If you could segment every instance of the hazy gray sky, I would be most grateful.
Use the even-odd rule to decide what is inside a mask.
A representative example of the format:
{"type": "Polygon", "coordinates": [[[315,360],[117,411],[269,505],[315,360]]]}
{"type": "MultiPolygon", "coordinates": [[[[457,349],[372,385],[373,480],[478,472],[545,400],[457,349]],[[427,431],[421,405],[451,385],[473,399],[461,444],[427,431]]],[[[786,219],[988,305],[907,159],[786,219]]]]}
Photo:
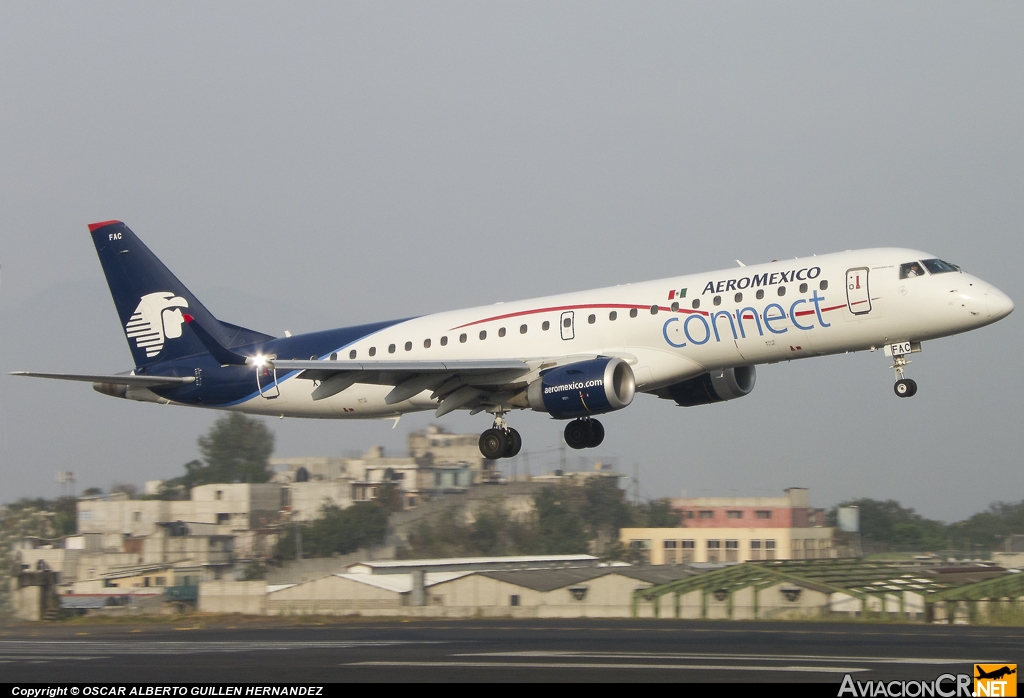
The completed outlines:
{"type": "MultiPolygon", "coordinates": [[[[928,250],[992,282],[1020,303],[1024,196],[1024,5],[1017,3],[437,3],[42,3],[0,2],[0,320],[3,370],[115,372],[132,366],[85,224],[111,218],[123,219],[219,317],[276,334],[322,328],[731,266],[866,246],[901,245],[928,250]]],[[[888,360],[878,352],[759,367],[756,390],[746,399],[690,410],[647,396],[604,420],[609,436],[593,458],[615,458],[625,472],[638,461],[646,495],[773,494],[790,485],[808,486],[818,507],[852,497],[895,498],[934,518],[960,519],[996,500],[1024,499],[1021,467],[1022,310],[994,326],[926,345],[909,370],[921,389],[912,401],[894,398],[888,360]]],[[[178,475],[216,413],[115,400],[78,385],[4,377],[0,378],[0,499],[55,492],[54,471],[75,470],[81,487],[178,475]]],[[[430,414],[389,422],[271,420],[281,455],[332,455],[380,443],[402,451],[406,432],[431,422],[430,414]]],[[[560,439],[561,424],[533,414],[514,414],[536,472],[560,439]]],[[[462,414],[440,420],[453,430],[481,431],[489,418],[462,414]]]]}

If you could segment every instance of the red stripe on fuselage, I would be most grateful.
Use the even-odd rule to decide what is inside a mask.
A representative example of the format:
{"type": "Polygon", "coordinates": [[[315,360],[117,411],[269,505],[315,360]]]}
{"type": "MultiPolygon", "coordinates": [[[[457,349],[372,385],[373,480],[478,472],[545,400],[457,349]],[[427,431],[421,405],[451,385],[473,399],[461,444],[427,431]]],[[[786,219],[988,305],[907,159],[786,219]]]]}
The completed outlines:
{"type": "MultiPolygon", "coordinates": [[[[471,326],[505,319],[549,312],[559,312],[583,309],[626,309],[649,310],[651,306],[630,304],[581,304],[577,305],[556,306],[521,311],[490,317],[453,327],[449,331],[460,329],[471,326]]],[[[710,313],[706,311],[680,308],[676,312],[684,314],[697,314],[709,317],[710,313]]],[[[822,308],[822,313],[848,307],[844,304],[826,308],[822,308]]],[[[797,312],[796,316],[801,316],[813,314],[813,310],[797,312]]],[[[673,312],[670,307],[662,306],[657,306],[659,311],[673,312]]],[[[753,317],[746,315],[743,319],[753,319],[753,317]]]]}

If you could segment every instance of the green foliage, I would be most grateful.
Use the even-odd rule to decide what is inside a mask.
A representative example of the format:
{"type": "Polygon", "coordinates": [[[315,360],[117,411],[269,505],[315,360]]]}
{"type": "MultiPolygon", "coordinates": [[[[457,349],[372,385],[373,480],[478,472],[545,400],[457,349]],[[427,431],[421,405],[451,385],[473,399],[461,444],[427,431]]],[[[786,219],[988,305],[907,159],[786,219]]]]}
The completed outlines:
{"type": "Polygon", "coordinates": [[[832,526],[836,525],[838,507],[855,506],[859,508],[860,524],[862,540],[866,543],[873,543],[883,546],[907,550],[926,551],[946,549],[948,545],[947,538],[947,526],[943,522],[927,519],[916,513],[914,509],[901,506],[899,502],[892,500],[881,501],[866,498],[842,503],[828,512],[826,516],[826,523],[832,526]]]}
{"type": "Polygon", "coordinates": [[[82,494],[83,497],[88,497],[95,496],[103,494],[103,490],[98,487],[93,486],[85,489],[82,494]]]}
{"type": "Polygon", "coordinates": [[[185,475],[165,482],[160,498],[167,499],[178,499],[191,488],[202,484],[239,482],[252,483],[263,483],[268,481],[273,474],[269,466],[269,459],[274,449],[274,435],[262,420],[231,412],[217,419],[206,435],[199,437],[197,441],[203,460],[193,460],[185,464],[185,475]]]}
{"type": "MultiPolygon", "coordinates": [[[[383,542],[387,534],[388,512],[376,503],[360,502],[344,510],[334,505],[324,505],[320,516],[311,523],[297,525],[301,535],[304,557],[326,557],[336,554],[345,554],[383,542]]],[[[287,560],[296,558],[296,547],[295,532],[293,528],[282,531],[275,553],[278,558],[287,560]]]]}
{"type": "Polygon", "coordinates": [[[986,550],[1000,549],[1003,538],[1015,534],[1024,534],[1024,501],[1017,503],[998,502],[991,505],[986,511],[975,514],[966,520],[949,526],[949,534],[952,543],[957,547],[965,549],[980,548],[986,550]]]}
{"type": "Polygon", "coordinates": [[[24,498],[0,508],[0,616],[10,611],[9,605],[10,575],[14,562],[14,545],[26,537],[36,537],[46,539],[54,539],[67,535],[73,535],[76,531],[76,499],[72,497],[61,497],[54,500],[24,498]]]}
{"type": "Polygon", "coordinates": [[[264,563],[258,560],[252,560],[245,565],[241,572],[240,581],[255,581],[265,579],[266,571],[266,567],[264,563]]]}
{"type": "Polygon", "coordinates": [[[640,528],[674,528],[682,526],[682,520],[680,514],[672,508],[670,500],[666,499],[662,499],[634,505],[632,511],[632,526],[640,528]]]}

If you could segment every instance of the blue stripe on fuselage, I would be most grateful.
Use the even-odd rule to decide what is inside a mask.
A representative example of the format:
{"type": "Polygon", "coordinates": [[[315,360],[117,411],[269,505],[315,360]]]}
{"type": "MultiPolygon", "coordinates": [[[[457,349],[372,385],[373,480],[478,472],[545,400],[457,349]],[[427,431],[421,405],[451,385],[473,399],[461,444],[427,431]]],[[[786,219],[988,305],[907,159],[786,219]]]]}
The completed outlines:
{"type": "MultiPolygon", "coordinates": [[[[249,366],[234,366],[222,367],[209,353],[189,357],[151,367],[144,375],[196,376],[196,370],[201,369],[198,382],[180,387],[151,389],[156,393],[172,401],[196,406],[229,407],[241,404],[259,396],[254,368],[249,366]]],[[[231,347],[232,351],[247,356],[262,354],[275,355],[280,359],[307,360],[314,357],[322,360],[364,338],[412,318],[402,319],[303,334],[290,337],[277,338],[251,345],[231,347]]],[[[276,378],[279,384],[297,375],[299,371],[291,371],[276,378]]]]}

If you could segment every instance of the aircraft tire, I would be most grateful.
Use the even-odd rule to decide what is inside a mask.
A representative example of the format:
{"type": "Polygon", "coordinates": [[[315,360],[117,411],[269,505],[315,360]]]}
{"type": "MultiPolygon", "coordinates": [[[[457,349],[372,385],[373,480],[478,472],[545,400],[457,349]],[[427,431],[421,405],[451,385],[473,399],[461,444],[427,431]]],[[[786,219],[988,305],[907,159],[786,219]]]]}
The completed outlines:
{"type": "Polygon", "coordinates": [[[590,428],[584,420],[577,419],[569,422],[565,428],[564,433],[564,438],[567,445],[574,449],[580,449],[587,448],[590,440],[590,428]]]}
{"type": "Polygon", "coordinates": [[[901,398],[906,398],[911,397],[917,393],[917,383],[911,379],[900,379],[895,382],[894,387],[894,391],[897,396],[901,398]]]}
{"type": "Polygon", "coordinates": [[[506,434],[508,445],[504,453],[504,458],[511,458],[517,455],[520,451],[522,447],[522,437],[516,429],[509,428],[506,434]]]}
{"type": "Polygon", "coordinates": [[[492,428],[483,432],[479,440],[479,446],[481,453],[485,459],[494,460],[504,457],[508,447],[508,438],[502,430],[492,428]]]}
{"type": "Polygon", "coordinates": [[[589,434],[589,440],[587,444],[587,448],[594,448],[598,446],[603,442],[605,435],[605,430],[602,424],[597,420],[592,419],[588,420],[589,434]]]}

